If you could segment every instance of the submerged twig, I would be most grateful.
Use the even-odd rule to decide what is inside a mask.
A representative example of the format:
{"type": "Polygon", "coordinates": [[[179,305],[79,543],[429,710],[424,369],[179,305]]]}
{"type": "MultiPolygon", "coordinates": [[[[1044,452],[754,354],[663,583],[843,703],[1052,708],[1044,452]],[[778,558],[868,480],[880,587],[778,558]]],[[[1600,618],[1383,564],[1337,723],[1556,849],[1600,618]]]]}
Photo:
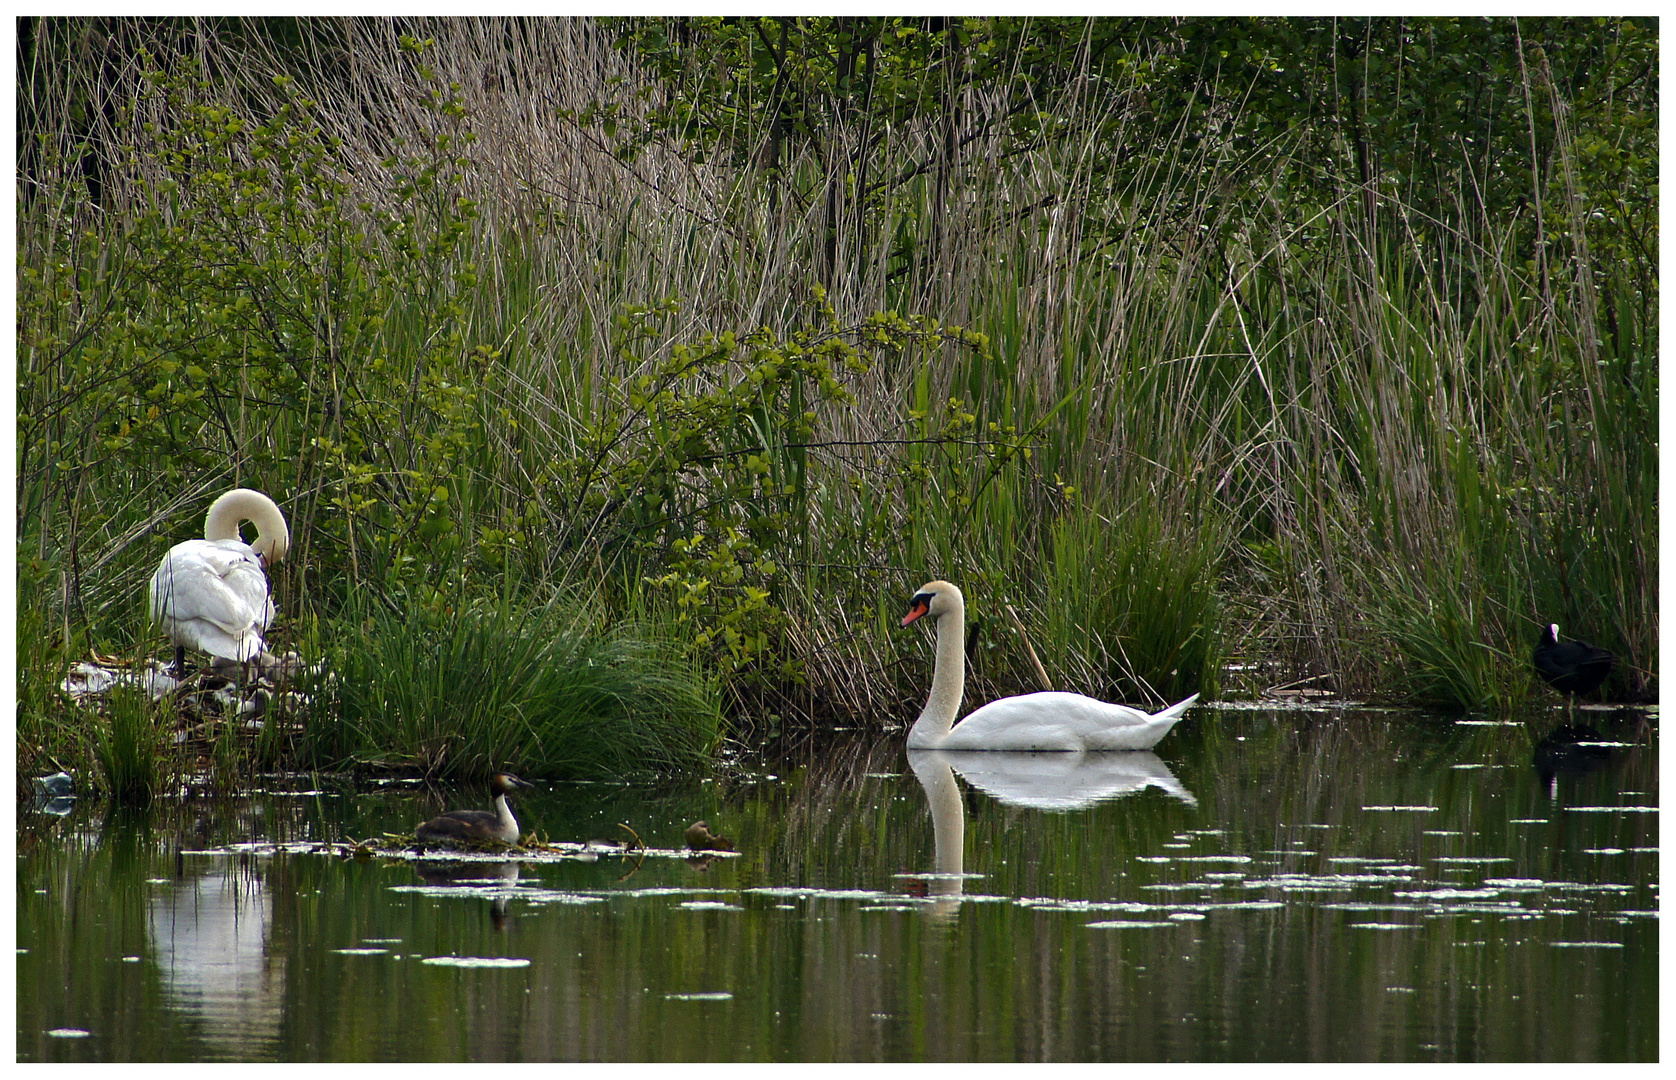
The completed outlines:
{"type": "Polygon", "coordinates": [[[638,872],[644,861],[647,848],[644,842],[635,831],[626,823],[619,822],[619,827],[627,832],[633,837],[636,847],[640,854],[639,858],[633,867],[617,879],[618,883],[638,872]]]}

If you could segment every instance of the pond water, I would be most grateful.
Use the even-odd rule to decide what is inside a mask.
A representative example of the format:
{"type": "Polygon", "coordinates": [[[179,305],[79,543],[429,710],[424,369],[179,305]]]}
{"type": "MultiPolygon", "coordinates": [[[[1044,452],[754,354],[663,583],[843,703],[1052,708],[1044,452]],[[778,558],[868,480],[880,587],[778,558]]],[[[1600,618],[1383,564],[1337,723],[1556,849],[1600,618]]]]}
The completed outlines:
{"type": "Polygon", "coordinates": [[[406,829],[443,808],[487,805],[481,790],[435,793],[401,782],[364,790],[326,779],[268,778],[239,798],[164,802],[139,815],[84,801],[62,816],[20,809],[17,866],[17,1043],[19,1061],[573,1060],[588,1061],[1655,1061],[1658,1047],[1658,794],[1656,713],[1635,710],[1547,712],[1511,724],[1347,707],[1321,710],[1196,708],[1154,754],[1030,755],[906,753],[900,735],[837,735],[814,753],[652,787],[544,783],[514,801],[524,828],[555,848],[518,861],[343,858],[341,843],[406,829]],[[692,859],[682,850],[685,827],[702,817],[739,852],[692,859]],[[631,830],[649,850],[623,852],[631,830]]]}

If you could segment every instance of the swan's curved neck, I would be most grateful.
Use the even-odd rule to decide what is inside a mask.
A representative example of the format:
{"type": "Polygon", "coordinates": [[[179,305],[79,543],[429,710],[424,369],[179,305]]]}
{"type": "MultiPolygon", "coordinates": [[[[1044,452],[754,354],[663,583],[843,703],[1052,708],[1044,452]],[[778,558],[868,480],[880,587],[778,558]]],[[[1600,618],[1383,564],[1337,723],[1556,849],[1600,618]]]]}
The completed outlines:
{"type": "Polygon", "coordinates": [[[276,561],[284,556],[289,545],[289,532],[282,513],[274,502],[261,493],[248,489],[235,489],[224,494],[212,503],[205,520],[205,538],[212,541],[241,538],[238,527],[240,521],[247,520],[254,522],[258,536],[252,547],[270,561],[276,561]]]}
{"type": "Polygon", "coordinates": [[[924,745],[922,739],[941,739],[949,733],[957,717],[963,696],[964,672],[964,607],[957,607],[940,615],[937,624],[937,641],[932,686],[925,706],[910,734],[910,745],[924,745]]]}

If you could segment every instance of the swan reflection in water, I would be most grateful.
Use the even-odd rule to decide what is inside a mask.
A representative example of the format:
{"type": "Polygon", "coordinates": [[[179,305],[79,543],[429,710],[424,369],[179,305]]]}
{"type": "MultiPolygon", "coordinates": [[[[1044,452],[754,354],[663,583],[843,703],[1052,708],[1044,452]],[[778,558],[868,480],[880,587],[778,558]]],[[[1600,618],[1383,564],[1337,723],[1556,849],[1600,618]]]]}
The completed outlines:
{"type": "Polygon", "coordinates": [[[1064,753],[922,750],[908,750],[909,765],[925,790],[933,824],[935,849],[933,873],[918,876],[926,881],[926,895],[934,899],[928,910],[937,921],[947,920],[957,911],[963,891],[964,808],[955,773],[959,772],[969,783],[1004,804],[1056,811],[1077,809],[1156,787],[1193,807],[1198,802],[1157,755],[1149,751],[1064,753]]]}
{"type": "Polygon", "coordinates": [[[413,864],[419,877],[428,886],[455,887],[485,891],[493,889],[495,894],[490,897],[489,917],[495,930],[503,932],[506,928],[506,912],[512,889],[516,887],[520,876],[520,865],[515,861],[493,862],[427,862],[420,860],[413,864]]]}

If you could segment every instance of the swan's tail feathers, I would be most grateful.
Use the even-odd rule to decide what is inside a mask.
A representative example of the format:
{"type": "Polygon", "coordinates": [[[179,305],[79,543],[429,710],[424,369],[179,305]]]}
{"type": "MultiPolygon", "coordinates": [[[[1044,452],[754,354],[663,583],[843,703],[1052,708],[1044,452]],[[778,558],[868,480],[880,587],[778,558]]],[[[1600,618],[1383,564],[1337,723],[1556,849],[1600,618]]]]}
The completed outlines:
{"type": "Polygon", "coordinates": [[[1197,700],[1200,695],[1196,693],[1154,715],[1154,719],[1175,718],[1179,717],[1187,711],[1197,700]]]}

